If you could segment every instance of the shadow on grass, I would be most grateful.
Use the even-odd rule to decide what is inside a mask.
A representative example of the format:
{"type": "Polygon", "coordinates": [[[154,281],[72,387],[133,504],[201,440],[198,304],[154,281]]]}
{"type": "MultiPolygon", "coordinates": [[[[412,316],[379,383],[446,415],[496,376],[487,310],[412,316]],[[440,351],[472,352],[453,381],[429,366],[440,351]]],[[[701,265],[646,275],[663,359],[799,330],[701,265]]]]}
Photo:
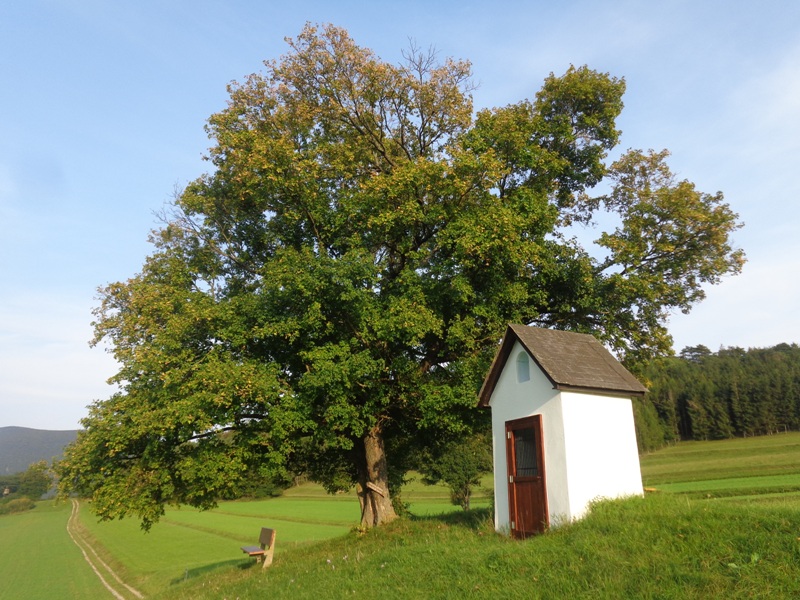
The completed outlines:
{"type": "Polygon", "coordinates": [[[432,515],[417,516],[412,513],[411,520],[421,522],[437,522],[452,526],[459,526],[477,531],[486,529],[488,527],[493,528],[493,515],[489,507],[484,507],[463,511],[455,511],[432,515]]]}
{"type": "Polygon", "coordinates": [[[170,585],[176,585],[188,580],[193,579],[217,570],[238,565],[240,569],[250,569],[255,562],[250,563],[241,558],[237,558],[215,563],[212,563],[191,569],[186,569],[182,576],[175,578],[170,581],[170,585]]]}

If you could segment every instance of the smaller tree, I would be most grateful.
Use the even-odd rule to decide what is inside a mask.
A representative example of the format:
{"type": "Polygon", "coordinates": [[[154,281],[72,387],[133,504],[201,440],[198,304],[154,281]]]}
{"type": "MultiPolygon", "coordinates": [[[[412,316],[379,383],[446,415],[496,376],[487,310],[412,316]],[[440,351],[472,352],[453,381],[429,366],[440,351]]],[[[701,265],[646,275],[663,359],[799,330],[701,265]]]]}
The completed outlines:
{"type": "Polygon", "coordinates": [[[50,489],[53,484],[53,479],[47,461],[41,460],[30,465],[27,470],[20,475],[19,484],[17,491],[17,495],[21,497],[27,497],[34,501],[39,499],[50,489]]]}
{"type": "Polygon", "coordinates": [[[703,360],[707,358],[713,354],[707,346],[703,345],[684,347],[680,353],[680,358],[693,363],[699,364],[703,362],[703,360]]]}
{"type": "Polygon", "coordinates": [[[455,505],[460,506],[466,511],[470,509],[470,501],[474,485],[479,487],[481,475],[491,472],[493,466],[491,447],[487,435],[480,434],[461,439],[444,445],[436,451],[426,454],[421,462],[420,468],[426,483],[431,484],[442,482],[450,488],[451,496],[451,502],[455,505]]]}

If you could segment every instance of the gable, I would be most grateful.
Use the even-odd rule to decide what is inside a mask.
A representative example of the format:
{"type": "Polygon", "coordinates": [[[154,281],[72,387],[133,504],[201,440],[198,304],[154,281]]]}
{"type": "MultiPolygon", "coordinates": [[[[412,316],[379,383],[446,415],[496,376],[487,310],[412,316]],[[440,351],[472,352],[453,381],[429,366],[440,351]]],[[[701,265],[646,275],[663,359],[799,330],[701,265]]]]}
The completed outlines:
{"type": "Polygon", "coordinates": [[[643,395],[647,390],[605,347],[591,335],[519,325],[509,325],[500,348],[485,379],[479,395],[479,406],[487,406],[500,374],[507,365],[515,341],[519,342],[556,389],[580,391],[618,395],[627,397],[643,395]]]}

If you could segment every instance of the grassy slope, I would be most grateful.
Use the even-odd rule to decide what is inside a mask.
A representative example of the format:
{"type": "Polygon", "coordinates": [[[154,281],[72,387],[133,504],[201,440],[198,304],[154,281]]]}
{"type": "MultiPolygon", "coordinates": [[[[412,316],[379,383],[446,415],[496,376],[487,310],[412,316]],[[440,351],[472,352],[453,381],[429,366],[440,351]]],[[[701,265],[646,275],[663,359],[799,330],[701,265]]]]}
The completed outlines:
{"type": "Polygon", "coordinates": [[[743,512],[733,505],[690,500],[668,495],[599,504],[586,520],[519,543],[491,532],[486,522],[461,523],[455,517],[421,520],[404,520],[360,537],[355,534],[278,555],[270,571],[251,568],[222,572],[170,589],[161,597],[174,599],[235,598],[335,598],[356,597],[389,598],[712,598],[791,598],[800,593],[799,544],[800,512],[773,510],[758,506],[743,512]]]}
{"type": "Polygon", "coordinates": [[[266,573],[250,568],[232,569],[169,589],[162,598],[275,598],[347,597],[367,594],[376,598],[492,598],[500,596],[515,598],[792,598],[800,596],[800,501],[793,493],[774,494],[776,485],[793,487],[800,462],[800,433],[780,436],[679,445],[642,458],[644,482],[664,490],[704,492],[727,485],[729,495],[739,495],[730,502],[699,500],[687,495],[657,494],[640,499],[599,504],[585,520],[520,543],[494,533],[487,515],[471,523],[459,522],[457,516],[402,521],[362,537],[353,533],[324,543],[279,554],[272,569],[266,573]]]}
{"type": "Polygon", "coordinates": [[[223,502],[217,510],[201,513],[192,509],[171,509],[149,533],[142,532],[135,518],[99,524],[84,502],[80,519],[98,547],[105,548],[104,557],[135,586],[150,594],[185,578],[192,578],[227,566],[243,564],[241,546],[255,543],[261,527],[269,525],[278,530],[277,554],[309,542],[343,536],[357,519],[357,503],[320,498],[316,499],[276,498],[268,502],[223,502]]]}
{"type": "MultiPolygon", "coordinates": [[[[202,513],[190,508],[168,509],[162,520],[148,533],[141,532],[135,519],[101,523],[92,515],[86,503],[82,503],[81,520],[85,533],[91,537],[94,546],[102,551],[103,558],[130,583],[148,594],[170,588],[185,579],[191,580],[231,566],[251,565],[251,561],[242,555],[239,547],[255,543],[261,527],[268,526],[277,529],[276,556],[316,542],[344,536],[359,522],[358,502],[354,494],[329,495],[318,485],[306,484],[286,491],[283,497],[257,502],[224,502],[216,509],[202,513]]],[[[449,491],[442,486],[425,486],[413,479],[403,490],[414,514],[427,515],[458,510],[449,504],[449,491]]],[[[474,506],[488,506],[486,491],[475,494],[474,506]]]]}
{"type": "Polygon", "coordinates": [[[66,526],[70,513],[70,507],[67,503],[56,506],[46,501],[29,512],[0,517],[0,598],[20,600],[40,600],[44,598],[108,598],[108,593],[85,561],[79,549],[68,536],[66,526]]]}
{"type": "MultiPolygon", "coordinates": [[[[307,484],[288,490],[283,497],[257,502],[222,502],[217,509],[201,513],[191,508],[171,509],[149,533],[142,532],[136,519],[125,519],[108,523],[98,523],[86,503],[82,503],[81,518],[84,534],[88,535],[105,560],[129,583],[149,595],[171,587],[185,579],[193,579],[233,566],[249,566],[252,561],[243,557],[239,547],[255,543],[261,526],[277,528],[276,556],[320,541],[345,536],[359,521],[358,502],[354,494],[330,496],[319,485],[307,484]]],[[[425,486],[413,479],[405,489],[415,514],[425,515],[457,510],[449,502],[449,491],[441,486],[425,486]]],[[[485,492],[476,494],[474,506],[487,506],[489,501],[485,492]]]]}

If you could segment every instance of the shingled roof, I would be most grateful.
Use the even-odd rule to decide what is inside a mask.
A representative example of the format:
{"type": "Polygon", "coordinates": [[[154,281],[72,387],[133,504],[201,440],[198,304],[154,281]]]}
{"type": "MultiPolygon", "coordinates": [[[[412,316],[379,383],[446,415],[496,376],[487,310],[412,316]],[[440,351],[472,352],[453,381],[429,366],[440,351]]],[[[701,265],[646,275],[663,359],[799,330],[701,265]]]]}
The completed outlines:
{"type": "Polygon", "coordinates": [[[534,361],[551,382],[555,389],[590,392],[611,393],[627,396],[641,396],[648,390],[592,335],[520,325],[509,325],[500,348],[493,362],[479,395],[479,406],[487,406],[494,388],[510,354],[515,341],[519,341],[534,361]]]}

